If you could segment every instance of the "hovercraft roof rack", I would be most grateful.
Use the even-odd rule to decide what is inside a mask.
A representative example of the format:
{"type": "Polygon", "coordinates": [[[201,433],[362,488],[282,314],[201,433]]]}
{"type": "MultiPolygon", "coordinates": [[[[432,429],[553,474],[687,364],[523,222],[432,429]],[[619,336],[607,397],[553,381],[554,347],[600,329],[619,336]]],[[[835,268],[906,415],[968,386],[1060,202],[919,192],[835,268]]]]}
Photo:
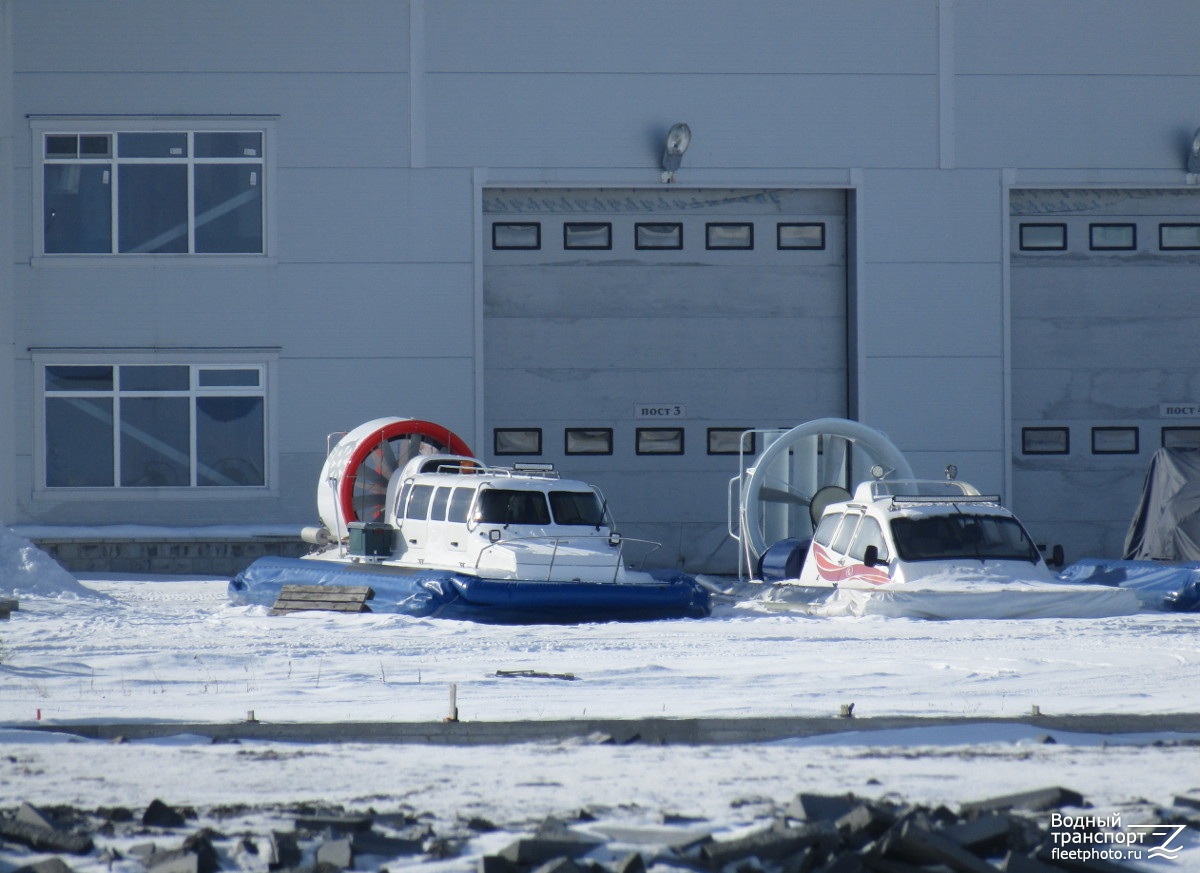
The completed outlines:
{"type": "Polygon", "coordinates": [[[421,460],[415,471],[416,474],[443,473],[470,475],[488,475],[498,477],[513,477],[518,476],[536,478],[556,479],[561,478],[552,463],[515,463],[511,467],[489,466],[471,458],[445,455],[429,457],[421,460]]]}
{"type": "Polygon", "coordinates": [[[1001,504],[1000,495],[983,495],[971,484],[958,480],[874,480],[861,483],[856,490],[854,502],[872,503],[882,499],[890,499],[892,505],[928,505],[958,503],[980,503],[1001,504]]]}

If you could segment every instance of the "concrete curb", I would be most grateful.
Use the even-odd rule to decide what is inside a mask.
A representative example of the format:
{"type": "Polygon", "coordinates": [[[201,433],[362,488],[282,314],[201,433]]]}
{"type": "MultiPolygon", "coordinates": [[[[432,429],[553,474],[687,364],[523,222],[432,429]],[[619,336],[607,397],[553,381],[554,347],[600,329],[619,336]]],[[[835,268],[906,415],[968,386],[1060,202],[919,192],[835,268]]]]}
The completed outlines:
{"type": "MultiPolygon", "coordinates": [[[[1168,714],[1104,714],[1010,717],[962,717],[946,716],[684,718],[606,719],[503,722],[335,722],[277,723],[257,720],[225,723],[151,722],[48,722],[0,724],[0,728],[66,733],[94,740],[138,740],[192,734],[211,738],[215,742],[250,740],[307,743],[384,743],[470,746],[577,740],[599,743],[629,743],[707,745],[759,743],[823,735],[933,727],[950,728],[984,725],[1025,725],[1041,731],[1101,734],[1195,734],[1200,740],[1200,713],[1168,714]]],[[[1146,743],[1157,741],[1161,736],[1148,736],[1146,743]]]]}

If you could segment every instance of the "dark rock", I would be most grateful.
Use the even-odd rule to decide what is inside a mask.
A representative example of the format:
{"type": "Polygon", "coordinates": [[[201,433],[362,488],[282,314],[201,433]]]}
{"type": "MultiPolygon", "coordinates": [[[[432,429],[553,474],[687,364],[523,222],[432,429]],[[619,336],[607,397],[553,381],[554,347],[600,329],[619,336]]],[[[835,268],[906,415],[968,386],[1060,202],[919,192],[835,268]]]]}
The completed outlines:
{"type": "Polygon", "coordinates": [[[830,822],[818,822],[794,827],[774,828],[731,840],[714,840],[700,846],[699,857],[714,869],[720,869],[733,862],[753,857],[762,860],[780,859],[795,855],[820,844],[827,844],[836,841],[836,831],[830,822]]]}
{"type": "Polygon", "coordinates": [[[199,856],[194,852],[181,849],[154,853],[149,858],[145,859],[147,870],[151,873],[200,873],[199,856]]]}
{"type": "Polygon", "coordinates": [[[534,869],[533,873],[585,873],[584,867],[582,869],[573,859],[566,857],[558,857],[549,860],[541,864],[534,869]]]}
{"type": "Polygon", "coordinates": [[[559,857],[574,858],[586,853],[604,841],[597,838],[564,829],[547,836],[535,836],[527,838],[521,838],[511,843],[499,852],[499,856],[516,864],[529,866],[542,864],[549,860],[559,857]]]}
{"type": "Polygon", "coordinates": [[[294,868],[299,865],[302,859],[302,855],[297,836],[294,832],[272,832],[271,839],[272,860],[269,865],[269,869],[274,870],[294,868]]]}
{"type": "Polygon", "coordinates": [[[824,867],[820,868],[820,873],[869,873],[869,869],[863,859],[857,855],[851,854],[845,854],[836,858],[829,864],[824,867]]]}
{"type": "Polygon", "coordinates": [[[373,818],[369,814],[353,815],[329,814],[302,814],[295,817],[294,822],[297,829],[318,832],[329,830],[338,834],[347,834],[360,831],[370,830],[373,825],[373,818]]]}
{"type": "Polygon", "coordinates": [[[73,873],[72,868],[64,862],[61,858],[55,857],[51,857],[18,868],[12,873],[73,873]]]}
{"type": "Polygon", "coordinates": [[[473,816],[466,820],[465,824],[467,828],[478,833],[488,833],[496,831],[498,829],[496,824],[485,818],[477,816],[473,816]]]}
{"type": "Polygon", "coordinates": [[[646,867],[645,860],[640,852],[634,852],[623,856],[613,867],[613,873],[646,873],[646,867]]]}
{"type": "Polygon", "coordinates": [[[813,821],[825,820],[832,821],[844,815],[854,808],[856,801],[853,795],[823,795],[800,793],[791,802],[787,808],[786,813],[789,817],[802,820],[813,821]]]}
{"type": "Polygon", "coordinates": [[[159,799],[153,799],[142,816],[142,825],[147,826],[169,828],[176,828],[184,826],[186,821],[183,815],[159,799]]]}
{"type": "Polygon", "coordinates": [[[1001,796],[964,804],[960,807],[964,816],[973,816],[988,812],[996,812],[1016,809],[1036,812],[1069,807],[1082,807],[1084,803],[1083,795],[1060,786],[1041,789],[1001,796]]]}
{"type": "Polygon", "coordinates": [[[15,821],[51,830],[59,830],[60,826],[55,819],[27,802],[23,802],[14,817],[15,821]]]}
{"type": "Polygon", "coordinates": [[[132,822],[135,818],[133,811],[125,807],[102,807],[97,810],[97,815],[109,822],[116,824],[132,822]]]}
{"type": "Polygon", "coordinates": [[[354,852],[350,838],[338,838],[323,842],[318,848],[316,854],[316,862],[329,864],[341,870],[352,868],[354,860],[354,852]]]}
{"type": "Polygon", "coordinates": [[[1196,792],[1183,795],[1175,795],[1173,805],[1177,807],[1183,807],[1193,809],[1200,809],[1200,792],[1196,792]]]}
{"type": "Polygon", "coordinates": [[[974,819],[944,827],[940,833],[976,854],[985,856],[998,853],[1009,847],[1014,828],[1013,816],[1000,813],[987,813],[974,819]]]}
{"type": "Polygon", "coordinates": [[[26,846],[40,852],[82,855],[90,853],[94,846],[91,837],[83,834],[52,829],[31,824],[12,818],[0,818],[0,835],[11,842],[26,846]]]}
{"type": "Polygon", "coordinates": [[[997,873],[997,868],[946,837],[928,830],[909,819],[899,830],[898,838],[889,849],[900,859],[922,865],[940,864],[957,873],[997,873]]]}
{"type": "Polygon", "coordinates": [[[930,873],[931,868],[924,866],[918,866],[905,862],[868,854],[863,854],[862,861],[869,873],[930,873]]]}
{"type": "Polygon", "coordinates": [[[882,835],[897,821],[894,813],[878,804],[863,802],[837,818],[834,824],[844,843],[851,848],[858,849],[882,835]]]}
{"type": "Polygon", "coordinates": [[[203,829],[185,838],[182,848],[193,853],[197,856],[198,873],[216,873],[220,867],[220,859],[212,841],[220,836],[209,829],[203,829]]]}
{"type": "Polygon", "coordinates": [[[409,829],[412,835],[395,837],[381,834],[373,830],[354,833],[350,839],[353,852],[357,855],[372,855],[390,857],[418,854],[424,851],[424,844],[432,835],[432,831],[427,826],[421,825],[409,829]]]}
{"type": "Polygon", "coordinates": [[[517,864],[505,858],[494,855],[486,855],[480,857],[477,867],[477,873],[517,873],[520,869],[517,864]]]}

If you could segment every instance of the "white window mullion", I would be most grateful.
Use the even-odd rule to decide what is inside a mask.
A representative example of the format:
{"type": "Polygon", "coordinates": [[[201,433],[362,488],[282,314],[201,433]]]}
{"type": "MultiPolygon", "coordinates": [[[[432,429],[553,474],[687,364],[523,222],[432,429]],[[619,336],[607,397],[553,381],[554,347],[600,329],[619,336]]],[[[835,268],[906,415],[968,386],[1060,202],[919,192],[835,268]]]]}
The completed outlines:
{"type": "Polygon", "coordinates": [[[117,365],[114,369],[113,398],[113,426],[114,430],[113,447],[113,465],[114,475],[113,488],[122,488],[121,453],[121,393],[119,389],[120,369],[117,365]]]}
{"type": "Polygon", "coordinates": [[[118,221],[120,192],[117,182],[118,163],[117,158],[117,133],[112,133],[112,156],[109,163],[109,177],[111,213],[110,218],[110,254],[119,254],[119,234],[120,230],[118,221]]]}
{"type": "MultiPolygon", "coordinates": [[[[199,368],[194,365],[190,367],[189,394],[189,479],[190,487],[197,488],[199,483],[198,476],[198,434],[197,417],[199,368]]],[[[194,231],[189,215],[189,245],[194,231]]],[[[189,168],[189,195],[191,190],[191,173],[189,168]]]]}
{"type": "MultiPolygon", "coordinates": [[[[190,130],[187,134],[187,219],[188,254],[196,253],[195,233],[196,235],[195,218],[195,164],[196,160],[195,143],[195,134],[190,130]]],[[[193,479],[195,476],[195,467],[193,463],[193,479]]]]}

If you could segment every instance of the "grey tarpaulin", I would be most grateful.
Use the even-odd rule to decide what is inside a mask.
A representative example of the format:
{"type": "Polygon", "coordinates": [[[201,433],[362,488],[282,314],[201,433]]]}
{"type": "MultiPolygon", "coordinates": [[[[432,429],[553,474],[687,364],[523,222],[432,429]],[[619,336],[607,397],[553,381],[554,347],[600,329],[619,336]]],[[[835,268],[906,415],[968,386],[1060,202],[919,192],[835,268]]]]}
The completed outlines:
{"type": "Polygon", "coordinates": [[[1147,472],[1140,501],[1126,537],[1123,556],[1127,560],[1200,561],[1200,450],[1162,448],[1154,454],[1147,472]]]}

